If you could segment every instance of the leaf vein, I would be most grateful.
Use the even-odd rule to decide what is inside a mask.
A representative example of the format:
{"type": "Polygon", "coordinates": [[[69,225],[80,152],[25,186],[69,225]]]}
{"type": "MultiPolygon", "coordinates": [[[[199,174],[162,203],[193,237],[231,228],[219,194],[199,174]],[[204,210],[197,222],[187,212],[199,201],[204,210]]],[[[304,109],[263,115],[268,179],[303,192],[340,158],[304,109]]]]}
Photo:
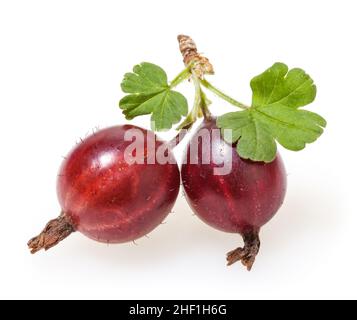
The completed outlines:
{"type": "Polygon", "coordinates": [[[259,113],[268,118],[274,122],[277,122],[284,126],[289,127],[307,132],[319,133],[319,131],[311,129],[312,128],[306,128],[299,126],[298,126],[293,123],[286,122],[282,120],[275,118],[269,115],[258,109],[254,109],[254,111],[259,113]]]}

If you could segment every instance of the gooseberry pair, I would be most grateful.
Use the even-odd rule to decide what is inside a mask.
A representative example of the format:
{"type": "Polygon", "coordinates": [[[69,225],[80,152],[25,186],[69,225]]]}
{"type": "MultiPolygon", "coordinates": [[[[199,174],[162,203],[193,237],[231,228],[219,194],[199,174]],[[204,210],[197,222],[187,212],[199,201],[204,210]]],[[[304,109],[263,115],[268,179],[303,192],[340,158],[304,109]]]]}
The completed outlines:
{"type": "Polygon", "coordinates": [[[315,100],[316,88],[311,77],[299,68],[289,69],[284,63],[277,63],[251,80],[252,96],[251,107],[243,104],[223,93],[206,80],[205,76],[215,73],[209,60],[199,53],[193,40],[187,36],[180,35],[178,39],[186,68],[168,84],[166,72],[157,65],[145,62],[135,66],[133,72],[125,74],[121,87],[127,95],[121,99],[119,105],[128,120],[151,113],[152,131],[130,125],[116,126],[99,131],[88,137],[75,147],[65,159],[59,173],[57,187],[58,198],[62,209],[59,217],[49,222],[41,233],[29,241],[28,245],[32,253],[51,248],[75,231],[79,231],[91,239],[107,243],[121,243],[135,240],[151,232],[165,219],[172,209],[178,196],[181,180],[189,206],[199,218],[216,229],[242,235],[245,245],[228,253],[227,260],[229,265],[239,261],[250,270],[260,249],[259,231],[275,214],[283,202],[286,190],[286,175],[283,163],[277,151],[277,142],[287,149],[297,151],[314,141],[322,134],[326,121],[316,113],[299,109],[315,100]],[[209,109],[210,103],[202,86],[243,111],[229,112],[217,118],[212,115],[209,109]],[[175,146],[200,117],[204,120],[188,142],[180,170],[172,152],[175,146]],[[189,78],[195,87],[195,97],[193,106],[189,113],[186,98],[173,88],[189,78]],[[159,140],[153,131],[169,130],[184,117],[178,128],[179,133],[170,143],[159,140]]]}

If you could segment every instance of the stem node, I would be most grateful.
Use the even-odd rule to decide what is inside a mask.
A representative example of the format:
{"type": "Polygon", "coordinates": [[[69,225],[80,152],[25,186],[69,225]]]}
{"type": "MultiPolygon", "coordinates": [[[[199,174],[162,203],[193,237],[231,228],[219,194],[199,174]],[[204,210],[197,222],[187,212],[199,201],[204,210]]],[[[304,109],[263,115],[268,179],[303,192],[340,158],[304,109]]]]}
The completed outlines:
{"type": "Polygon", "coordinates": [[[198,53],[197,47],[195,43],[192,38],[186,35],[179,35],[178,37],[179,47],[183,57],[184,64],[187,66],[191,66],[192,71],[198,78],[203,79],[205,74],[214,74],[214,70],[212,65],[209,60],[205,57],[198,53]]]}

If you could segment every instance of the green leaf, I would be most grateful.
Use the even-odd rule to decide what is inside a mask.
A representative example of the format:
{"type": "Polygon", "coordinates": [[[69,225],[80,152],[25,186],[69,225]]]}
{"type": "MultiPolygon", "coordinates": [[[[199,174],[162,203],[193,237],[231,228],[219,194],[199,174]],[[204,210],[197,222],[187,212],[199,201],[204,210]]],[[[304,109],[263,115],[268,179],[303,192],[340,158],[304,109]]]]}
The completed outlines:
{"type": "Polygon", "coordinates": [[[134,66],[132,73],[128,73],[124,75],[124,78],[121,84],[122,91],[126,93],[149,94],[160,92],[168,88],[167,80],[167,76],[164,70],[158,66],[147,62],[144,62],[139,65],[134,66]]]}
{"type": "Polygon", "coordinates": [[[291,107],[296,108],[309,104],[315,99],[316,93],[316,87],[309,75],[305,73],[302,69],[295,68],[288,71],[288,67],[282,63],[275,63],[273,66],[251,80],[251,87],[253,92],[252,107],[257,107],[274,104],[279,104],[291,107]]]}
{"type": "Polygon", "coordinates": [[[150,100],[155,106],[151,118],[152,130],[157,131],[166,130],[171,128],[173,124],[178,123],[182,116],[186,116],[188,112],[188,106],[186,98],[181,94],[172,90],[168,90],[154,97],[150,100]]]}
{"type": "Polygon", "coordinates": [[[130,120],[138,116],[142,115],[151,114],[154,110],[153,106],[154,107],[152,103],[150,103],[150,99],[156,96],[156,94],[149,95],[139,94],[131,94],[133,95],[128,95],[122,98],[119,103],[120,108],[123,110],[123,114],[125,115],[126,119],[130,120]]]}
{"type": "Polygon", "coordinates": [[[237,152],[243,158],[259,161],[270,162],[274,160],[277,150],[276,141],[289,150],[297,151],[303,149],[307,143],[314,142],[323,132],[326,122],[322,117],[315,113],[299,109],[313,101],[316,95],[316,87],[309,75],[300,69],[293,69],[289,71],[287,65],[276,62],[273,66],[258,76],[252,79],[251,86],[253,92],[252,107],[244,111],[228,113],[218,118],[217,124],[222,130],[222,134],[228,142],[233,143],[239,140],[237,144],[237,152]],[[231,130],[230,134],[227,130],[231,130]]]}
{"type": "Polygon", "coordinates": [[[170,129],[174,124],[179,122],[182,116],[186,116],[188,111],[188,106],[186,98],[181,94],[173,90],[171,90],[167,82],[167,75],[163,69],[151,63],[144,62],[138,65],[133,68],[133,73],[126,73],[120,87],[124,92],[131,93],[120,100],[119,105],[127,119],[131,120],[137,116],[151,114],[152,129],[156,131],[161,131],[170,129]]]}

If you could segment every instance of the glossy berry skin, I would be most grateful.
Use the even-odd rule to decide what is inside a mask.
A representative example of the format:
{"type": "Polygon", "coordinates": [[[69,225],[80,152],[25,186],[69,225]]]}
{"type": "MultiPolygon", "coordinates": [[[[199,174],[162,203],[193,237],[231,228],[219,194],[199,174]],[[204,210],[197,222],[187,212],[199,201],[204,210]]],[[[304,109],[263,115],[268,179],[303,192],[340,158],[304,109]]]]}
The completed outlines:
{"type": "Polygon", "coordinates": [[[205,222],[215,228],[226,232],[237,233],[244,235],[254,232],[258,233],[260,228],[272,218],[283,202],[286,190],[286,175],[283,163],[279,155],[270,163],[255,162],[243,159],[238,156],[234,145],[230,145],[220,138],[216,139],[212,136],[210,147],[211,159],[217,159],[215,162],[211,160],[210,164],[202,164],[201,158],[202,152],[202,140],[198,139],[198,164],[192,164],[189,155],[198,135],[204,130],[210,131],[217,129],[215,119],[204,121],[191,140],[191,144],[188,145],[184,159],[188,163],[182,165],[181,175],[186,197],[193,211],[205,222]],[[232,162],[232,171],[226,175],[214,175],[213,168],[222,166],[222,160],[229,160],[231,156],[232,162]]]}
{"type": "MultiPolygon", "coordinates": [[[[97,132],[80,143],[68,156],[61,167],[57,186],[58,198],[65,216],[69,218],[75,230],[79,231],[90,238],[101,242],[112,243],[120,243],[135,240],[147,234],[160,224],[172,209],[178,194],[180,185],[179,171],[176,162],[163,164],[149,164],[127,163],[124,157],[124,151],[133,141],[124,141],[124,136],[127,130],[134,129],[142,131],[142,139],[145,147],[142,151],[147,159],[151,151],[146,139],[155,146],[153,151],[163,144],[152,132],[130,125],[123,125],[105,129],[97,132]]],[[[169,155],[173,159],[170,150],[169,155]]]]}

